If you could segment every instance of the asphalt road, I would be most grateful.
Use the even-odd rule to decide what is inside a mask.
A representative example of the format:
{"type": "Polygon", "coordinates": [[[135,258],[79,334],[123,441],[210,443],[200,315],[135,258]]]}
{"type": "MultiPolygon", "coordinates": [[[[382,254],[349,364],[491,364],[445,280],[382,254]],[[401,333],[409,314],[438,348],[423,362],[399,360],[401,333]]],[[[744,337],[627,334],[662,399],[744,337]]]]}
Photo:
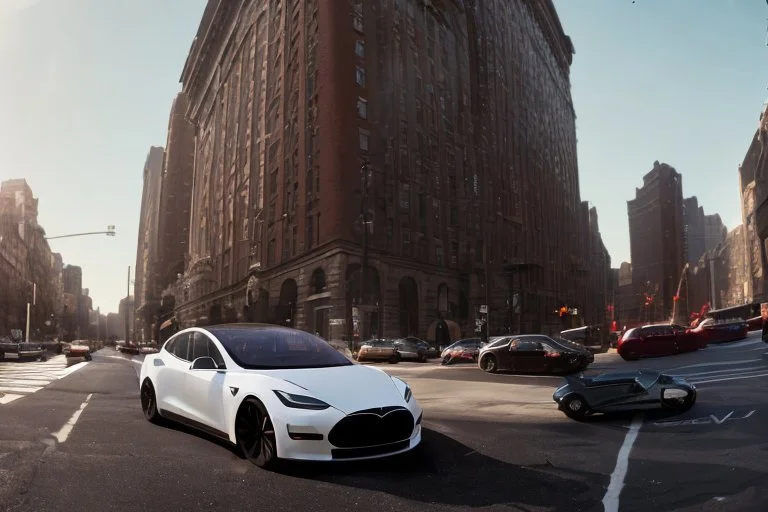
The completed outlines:
{"type": "MultiPolygon", "coordinates": [[[[436,364],[399,363],[380,367],[407,380],[425,409],[424,443],[420,452],[382,461],[347,464],[285,464],[276,472],[265,472],[244,461],[234,450],[215,440],[180,427],[157,427],[143,420],[138,399],[137,363],[106,348],[91,361],[22,397],[0,405],[0,510],[18,511],[129,510],[292,510],[330,511],[345,510],[407,511],[450,510],[619,510],[623,511],[768,510],[768,461],[768,392],[768,347],[754,337],[744,342],[708,348],[695,353],[628,363],[613,354],[598,355],[592,371],[647,367],[685,375],[699,386],[699,401],[688,413],[673,418],[658,415],[597,417],[574,423],[556,410],[550,398],[559,378],[484,373],[471,366],[441,367],[436,364]]],[[[12,383],[15,375],[34,380],[24,362],[0,366],[0,378],[12,383]]]]}

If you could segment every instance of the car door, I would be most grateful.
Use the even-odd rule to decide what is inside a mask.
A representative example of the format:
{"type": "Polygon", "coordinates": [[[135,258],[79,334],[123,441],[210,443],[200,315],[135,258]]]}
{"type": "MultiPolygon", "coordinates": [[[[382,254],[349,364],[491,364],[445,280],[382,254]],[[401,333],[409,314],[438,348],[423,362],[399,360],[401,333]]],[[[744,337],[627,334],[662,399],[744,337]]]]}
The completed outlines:
{"type": "Polygon", "coordinates": [[[510,352],[512,363],[512,368],[517,371],[534,372],[540,372],[546,369],[547,363],[545,357],[546,353],[542,344],[534,340],[523,338],[518,338],[510,344],[510,352]]]}
{"type": "Polygon", "coordinates": [[[222,432],[226,432],[226,421],[224,417],[225,381],[226,369],[223,357],[214,343],[207,335],[201,332],[195,332],[192,337],[192,363],[196,359],[202,357],[211,357],[216,363],[219,369],[188,369],[185,374],[185,384],[184,389],[185,401],[188,405],[188,418],[222,432]]]}
{"type": "Polygon", "coordinates": [[[186,409],[184,392],[185,376],[190,364],[191,346],[190,339],[193,332],[186,332],[178,335],[174,339],[173,343],[169,345],[170,350],[165,353],[162,358],[163,366],[157,373],[156,391],[158,404],[161,410],[186,416],[186,409]]]}

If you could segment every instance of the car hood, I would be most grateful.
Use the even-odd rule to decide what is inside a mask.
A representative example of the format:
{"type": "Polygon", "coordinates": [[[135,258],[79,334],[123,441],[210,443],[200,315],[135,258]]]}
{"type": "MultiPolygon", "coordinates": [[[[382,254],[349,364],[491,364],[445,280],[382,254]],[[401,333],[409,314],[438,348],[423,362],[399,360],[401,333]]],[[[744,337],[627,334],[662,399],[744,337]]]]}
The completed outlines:
{"type": "MultiPolygon", "coordinates": [[[[273,378],[286,381],[306,390],[306,394],[321,400],[346,413],[370,408],[400,405],[405,406],[404,398],[389,375],[380,370],[357,364],[353,365],[327,368],[278,370],[259,373],[266,374],[273,378]]],[[[284,389],[285,391],[301,393],[292,389],[284,389]]]]}

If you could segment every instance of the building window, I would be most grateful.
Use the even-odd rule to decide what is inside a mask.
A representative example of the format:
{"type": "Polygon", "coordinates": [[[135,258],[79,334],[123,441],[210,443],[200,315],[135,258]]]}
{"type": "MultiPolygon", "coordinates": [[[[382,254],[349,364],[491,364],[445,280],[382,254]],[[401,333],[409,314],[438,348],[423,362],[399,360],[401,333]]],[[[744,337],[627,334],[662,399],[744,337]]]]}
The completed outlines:
{"type": "Polygon", "coordinates": [[[358,86],[363,87],[366,85],[366,73],[365,69],[361,66],[356,66],[356,82],[358,86]]]}
{"type": "Polygon", "coordinates": [[[444,265],[444,256],[443,247],[439,245],[437,246],[436,247],[436,264],[440,266],[444,265]]]}
{"type": "Polygon", "coordinates": [[[357,40],[355,44],[355,53],[358,57],[363,58],[365,57],[365,45],[364,41],[360,40],[357,40]]]}
{"type": "Polygon", "coordinates": [[[410,187],[408,183],[403,183],[400,185],[399,196],[399,204],[402,209],[408,210],[410,206],[410,187]]]}
{"type": "Polygon", "coordinates": [[[367,152],[369,149],[369,134],[371,133],[363,129],[359,129],[359,145],[361,150],[367,152]]]}
{"type": "Polygon", "coordinates": [[[368,114],[367,110],[368,104],[366,99],[359,97],[357,101],[357,114],[360,119],[368,119],[368,114]]]}

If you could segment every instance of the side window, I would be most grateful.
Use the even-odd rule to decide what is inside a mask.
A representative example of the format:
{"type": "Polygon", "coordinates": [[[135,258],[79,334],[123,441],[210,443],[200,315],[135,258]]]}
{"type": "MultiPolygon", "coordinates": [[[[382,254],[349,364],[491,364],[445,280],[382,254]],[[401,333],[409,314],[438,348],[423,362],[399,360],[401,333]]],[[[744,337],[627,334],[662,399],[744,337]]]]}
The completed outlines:
{"type": "Polygon", "coordinates": [[[522,352],[531,352],[539,350],[539,343],[534,341],[526,340],[518,342],[517,351],[522,352]]]}
{"type": "Polygon", "coordinates": [[[222,369],[226,367],[223,358],[213,342],[208,336],[197,331],[194,335],[194,345],[193,360],[199,357],[211,357],[216,363],[218,367],[222,369]]]}
{"type": "Polygon", "coordinates": [[[189,361],[189,341],[191,336],[189,332],[178,337],[173,347],[173,354],[183,360],[189,361]]]}
{"type": "Polygon", "coordinates": [[[206,337],[206,342],[208,346],[208,352],[210,357],[213,358],[217,365],[221,369],[225,369],[225,363],[223,358],[220,352],[212,341],[206,337]]]}
{"type": "Polygon", "coordinates": [[[179,337],[175,337],[166,343],[163,349],[164,350],[172,354],[174,353],[174,346],[176,343],[179,337]]]}
{"type": "Polygon", "coordinates": [[[210,357],[208,352],[207,337],[203,334],[199,332],[195,332],[192,339],[193,341],[193,347],[191,360],[193,361],[198,358],[203,357],[210,357]]]}

